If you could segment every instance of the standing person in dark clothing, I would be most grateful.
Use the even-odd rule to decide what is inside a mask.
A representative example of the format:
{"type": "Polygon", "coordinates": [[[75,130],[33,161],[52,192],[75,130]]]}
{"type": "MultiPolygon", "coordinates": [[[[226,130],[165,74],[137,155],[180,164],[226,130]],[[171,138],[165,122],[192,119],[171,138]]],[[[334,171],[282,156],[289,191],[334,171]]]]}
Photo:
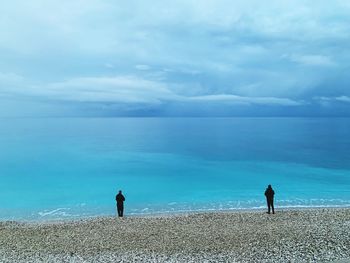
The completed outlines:
{"type": "Polygon", "coordinates": [[[118,215],[119,217],[123,217],[124,205],[125,197],[123,195],[121,190],[118,191],[120,192],[116,195],[117,209],[118,215]]]}
{"type": "Polygon", "coordinates": [[[265,195],[267,200],[268,212],[266,213],[270,214],[270,210],[272,207],[272,211],[273,215],[275,213],[274,210],[274,195],[275,193],[271,186],[272,185],[268,185],[267,190],[266,188],[265,195]]]}

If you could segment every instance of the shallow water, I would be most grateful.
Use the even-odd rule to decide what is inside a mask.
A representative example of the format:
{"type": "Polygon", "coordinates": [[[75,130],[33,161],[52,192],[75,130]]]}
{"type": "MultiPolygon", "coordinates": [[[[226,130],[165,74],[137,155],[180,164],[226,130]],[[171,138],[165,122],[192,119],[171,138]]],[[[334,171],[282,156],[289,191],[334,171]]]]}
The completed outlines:
{"type": "Polygon", "coordinates": [[[126,214],[180,212],[178,211],[260,208],[266,206],[263,193],[267,184],[272,184],[276,192],[276,207],[350,206],[350,119],[294,118],[67,118],[38,119],[1,119],[0,134],[0,219],[56,219],[115,214],[114,196],[117,190],[122,189],[126,197],[126,214]]]}

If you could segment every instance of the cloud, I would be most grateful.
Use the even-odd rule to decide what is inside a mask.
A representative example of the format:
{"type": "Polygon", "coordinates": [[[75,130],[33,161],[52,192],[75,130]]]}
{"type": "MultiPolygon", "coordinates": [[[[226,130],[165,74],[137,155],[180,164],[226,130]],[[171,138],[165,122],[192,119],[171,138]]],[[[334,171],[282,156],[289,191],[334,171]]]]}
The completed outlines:
{"type": "Polygon", "coordinates": [[[54,101],[60,100],[64,101],[93,103],[154,104],[160,104],[169,102],[202,103],[225,103],[247,105],[254,105],[252,104],[262,105],[299,106],[305,103],[285,98],[269,97],[247,97],[228,94],[189,96],[175,93],[171,88],[177,85],[147,80],[133,76],[117,76],[113,77],[91,77],[71,79],[63,82],[52,83],[46,86],[37,86],[12,88],[7,90],[7,94],[14,94],[18,96],[36,97],[41,99],[44,98],[54,101]]]}
{"type": "Polygon", "coordinates": [[[330,103],[342,102],[346,103],[350,103],[350,97],[348,96],[340,96],[336,97],[316,97],[313,99],[319,102],[324,105],[330,105],[330,103]]]}
{"type": "Polygon", "coordinates": [[[164,84],[139,78],[132,76],[119,76],[115,77],[92,77],[71,79],[67,81],[49,84],[47,87],[37,87],[32,91],[38,95],[50,98],[70,101],[87,102],[93,102],[128,103],[142,103],[157,104],[165,100],[173,99],[176,96],[166,88],[164,84]]]}
{"type": "Polygon", "coordinates": [[[10,72],[0,72],[0,98],[2,97],[6,97],[12,96],[14,91],[23,88],[27,85],[25,82],[25,78],[20,75],[10,72]]]}
{"type": "Polygon", "coordinates": [[[5,84],[9,85],[10,84],[18,83],[22,82],[24,78],[21,76],[17,74],[10,72],[11,73],[5,72],[0,72],[0,84],[4,85],[5,84]]]}
{"type": "Polygon", "coordinates": [[[149,70],[152,68],[148,65],[144,65],[140,64],[142,65],[136,65],[135,68],[139,70],[149,70]]]}
{"type": "Polygon", "coordinates": [[[335,100],[339,100],[338,101],[350,103],[350,97],[348,96],[338,96],[340,97],[336,97],[335,100]]]}
{"type": "Polygon", "coordinates": [[[336,66],[336,64],[330,57],[321,55],[291,55],[293,56],[289,56],[290,60],[294,62],[310,66],[328,66],[326,67],[336,66]]]}
{"type": "Polygon", "coordinates": [[[285,98],[267,97],[247,97],[232,95],[225,94],[221,94],[219,95],[214,95],[200,96],[188,98],[189,101],[193,101],[193,102],[197,101],[206,102],[223,102],[236,104],[249,105],[255,104],[258,105],[268,105],[291,106],[299,106],[305,104],[302,102],[300,102],[285,98]]]}
{"type": "MultiPolygon", "coordinates": [[[[312,2],[304,0],[296,2],[292,0],[281,1],[273,0],[267,5],[257,0],[203,0],[200,5],[194,0],[177,0],[169,2],[154,0],[151,5],[139,0],[132,0],[123,2],[90,0],[58,1],[33,0],[25,1],[14,0],[2,3],[0,50],[0,94],[8,96],[26,96],[27,100],[39,100],[51,103],[53,99],[81,103],[114,103],[158,105],[165,108],[169,101],[181,109],[182,103],[203,103],[222,104],[228,108],[233,105],[288,106],[300,107],[317,104],[314,97],[332,97],[334,102],[343,103],[350,94],[348,88],[350,81],[347,70],[350,66],[349,36],[348,31],[350,23],[350,4],[341,0],[312,2]]],[[[308,115],[311,106],[303,108],[300,114],[308,115]]]]}
{"type": "Polygon", "coordinates": [[[112,64],[110,63],[105,63],[105,67],[108,68],[112,69],[116,67],[112,64]]]}

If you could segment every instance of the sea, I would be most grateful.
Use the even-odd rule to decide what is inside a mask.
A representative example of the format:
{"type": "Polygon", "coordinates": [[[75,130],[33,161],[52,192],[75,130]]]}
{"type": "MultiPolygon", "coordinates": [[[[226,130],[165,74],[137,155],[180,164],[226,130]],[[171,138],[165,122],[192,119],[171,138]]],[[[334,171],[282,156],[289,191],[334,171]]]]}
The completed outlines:
{"type": "Polygon", "coordinates": [[[346,118],[11,118],[2,118],[0,126],[0,220],[49,220],[76,219],[99,216],[112,216],[116,214],[115,199],[116,192],[122,189],[125,199],[125,216],[186,213],[196,211],[219,211],[249,209],[265,209],[266,203],[264,192],[269,183],[275,190],[275,209],[322,207],[350,207],[350,119],[346,118]]]}

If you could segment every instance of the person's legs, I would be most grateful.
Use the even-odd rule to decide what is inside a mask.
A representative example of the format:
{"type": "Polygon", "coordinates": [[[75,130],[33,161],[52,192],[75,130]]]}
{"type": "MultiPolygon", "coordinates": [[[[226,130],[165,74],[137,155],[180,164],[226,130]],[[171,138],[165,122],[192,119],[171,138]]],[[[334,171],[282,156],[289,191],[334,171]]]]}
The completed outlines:
{"type": "Polygon", "coordinates": [[[121,206],[118,204],[117,206],[118,216],[121,217],[122,215],[121,206]]]}
{"type": "Polygon", "coordinates": [[[271,204],[270,206],[270,201],[271,200],[267,199],[268,213],[269,214],[270,214],[270,210],[271,204]]]}
{"type": "Polygon", "coordinates": [[[123,217],[124,206],[122,205],[121,204],[120,213],[120,217],[123,217]]]}
{"type": "Polygon", "coordinates": [[[275,214],[274,209],[274,201],[273,198],[270,202],[272,210],[272,213],[275,214]]]}

